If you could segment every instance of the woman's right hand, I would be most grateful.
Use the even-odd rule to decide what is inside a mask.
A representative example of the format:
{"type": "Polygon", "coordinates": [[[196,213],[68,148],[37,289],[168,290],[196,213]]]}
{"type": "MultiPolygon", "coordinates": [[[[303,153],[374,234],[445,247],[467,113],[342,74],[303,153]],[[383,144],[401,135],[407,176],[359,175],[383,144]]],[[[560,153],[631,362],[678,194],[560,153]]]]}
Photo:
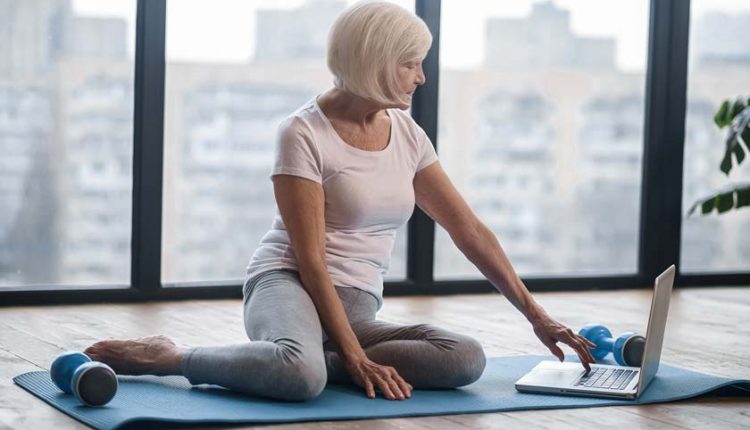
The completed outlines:
{"type": "Polygon", "coordinates": [[[380,388],[385,398],[392,400],[409,398],[413,387],[402,378],[393,367],[378,364],[363,355],[363,357],[345,362],[346,368],[352,377],[354,382],[359,386],[365,388],[368,398],[375,398],[375,387],[380,388]]]}

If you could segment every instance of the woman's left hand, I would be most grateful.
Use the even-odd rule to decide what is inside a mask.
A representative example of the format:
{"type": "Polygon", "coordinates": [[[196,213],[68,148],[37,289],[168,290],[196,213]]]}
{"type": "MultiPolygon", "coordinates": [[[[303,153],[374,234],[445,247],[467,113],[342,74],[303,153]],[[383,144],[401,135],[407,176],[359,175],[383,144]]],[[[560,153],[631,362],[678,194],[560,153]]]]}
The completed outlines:
{"type": "Polygon", "coordinates": [[[596,363],[588,348],[594,348],[596,345],[574,332],[569,328],[557,322],[545,314],[532,320],[532,326],[535,334],[540,340],[560,361],[564,361],[564,353],[556,344],[561,342],[573,348],[578,355],[581,362],[587,372],[590,371],[590,363],[596,363]]]}

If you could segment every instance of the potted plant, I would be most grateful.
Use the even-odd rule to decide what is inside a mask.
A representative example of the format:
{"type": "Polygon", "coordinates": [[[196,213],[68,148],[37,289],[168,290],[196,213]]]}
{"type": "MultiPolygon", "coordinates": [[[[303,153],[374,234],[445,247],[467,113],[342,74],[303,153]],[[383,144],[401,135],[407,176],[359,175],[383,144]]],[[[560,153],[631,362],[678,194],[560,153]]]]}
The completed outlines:
{"type": "MultiPolygon", "coordinates": [[[[725,100],[721,105],[714,117],[714,121],[720,129],[728,127],[727,136],[725,140],[725,152],[720,165],[720,170],[728,176],[734,166],[739,166],[750,153],[750,99],[737,98],[735,101],[725,100]]],[[[699,207],[701,215],[706,215],[716,210],[719,214],[742,207],[750,206],[750,183],[731,184],[708,197],[700,199],[693,204],[688,213],[690,217],[699,207]]]]}

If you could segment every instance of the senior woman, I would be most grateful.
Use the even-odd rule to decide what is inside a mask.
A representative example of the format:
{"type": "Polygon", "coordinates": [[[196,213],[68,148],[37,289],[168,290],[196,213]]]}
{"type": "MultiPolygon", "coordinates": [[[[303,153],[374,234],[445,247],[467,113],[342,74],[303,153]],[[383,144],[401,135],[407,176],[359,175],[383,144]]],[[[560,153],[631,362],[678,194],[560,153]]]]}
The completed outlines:
{"type": "Polygon", "coordinates": [[[333,23],[328,40],[328,65],[335,78],[335,86],[304,104],[280,124],[272,179],[278,211],[272,225],[250,260],[243,290],[245,327],[250,342],[218,347],[180,347],[164,336],[97,342],[85,351],[92,358],[110,364],[119,374],[184,374],[192,384],[211,383],[244,393],[286,400],[304,400],[316,397],[328,382],[355,383],[372,399],[378,388],[386,399],[408,399],[413,388],[454,388],[472,383],[481,376],[487,359],[478,340],[428,324],[401,325],[375,319],[382,304],[383,275],[387,270],[396,230],[408,220],[416,204],[447,230],[457,247],[530,322],[536,335],[561,361],[565,357],[556,342],[566,343],[577,352],[585,369],[594,361],[587,347],[593,345],[550,317],[534,300],[515,272],[493,233],[478,219],[448,179],[426,134],[404,110],[408,108],[415,89],[426,81],[421,64],[433,40],[425,24],[413,14],[394,4],[367,1],[348,8],[333,23]]]}

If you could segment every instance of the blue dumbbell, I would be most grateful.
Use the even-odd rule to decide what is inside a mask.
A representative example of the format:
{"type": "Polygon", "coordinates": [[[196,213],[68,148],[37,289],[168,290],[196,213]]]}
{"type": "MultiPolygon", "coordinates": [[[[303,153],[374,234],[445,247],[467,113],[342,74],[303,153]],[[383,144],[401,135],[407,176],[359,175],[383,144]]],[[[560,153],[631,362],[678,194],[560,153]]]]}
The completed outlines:
{"type": "Polygon", "coordinates": [[[79,352],[67,352],[58,356],[53,362],[50,370],[51,378],[57,387],[66,393],[72,394],[87,406],[101,406],[109,402],[117,392],[118,384],[115,372],[106,364],[100,362],[92,361],[86,354],[79,352]]]}
{"type": "Polygon", "coordinates": [[[593,357],[598,361],[602,359],[611,352],[613,353],[615,360],[619,365],[638,367],[641,365],[645,344],[645,337],[632,332],[627,332],[622,334],[615,340],[611,333],[605,326],[598,324],[587,324],[579,331],[579,335],[587,339],[598,346],[590,350],[593,357]]]}

